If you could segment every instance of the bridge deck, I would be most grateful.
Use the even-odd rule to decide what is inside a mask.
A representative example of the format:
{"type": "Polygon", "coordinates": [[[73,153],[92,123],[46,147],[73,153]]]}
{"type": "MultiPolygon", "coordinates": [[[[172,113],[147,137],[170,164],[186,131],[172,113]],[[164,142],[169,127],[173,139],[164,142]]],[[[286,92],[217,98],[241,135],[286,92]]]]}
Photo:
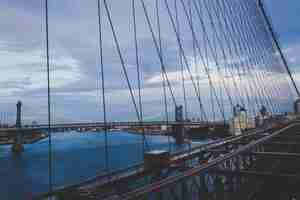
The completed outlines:
{"type": "MultiPolygon", "coordinates": [[[[218,126],[223,126],[225,122],[182,122],[168,121],[170,122],[162,121],[151,121],[139,122],[133,121],[131,122],[106,122],[108,123],[101,122],[79,123],[67,123],[55,124],[51,124],[51,129],[70,129],[89,128],[120,127],[145,127],[169,125],[170,126],[176,125],[191,126],[203,127],[218,126]]],[[[28,125],[24,126],[21,128],[9,127],[11,128],[0,128],[0,133],[5,133],[20,132],[27,132],[41,130],[47,130],[48,128],[48,124],[40,124],[38,125],[28,125]]]]}
{"type": "MultiPolygon", "coordinates": [[[[153,182],[156,178],[152,171],[146,171],[142,165],[137,165],[127,170],[122,170],[113,174],[106,176],[102,176],[96,177],[90,180],[78,185],[76,185],[59,190],[59,191],[63,193],[71,199],[76,197],[76,199],[81,199],[78,197],[82,197],[82,199],[97,199],[100,197],[102,198],[125,192],[136,188],[145,184],[149,184],[153,182]],[[126,183],[132,183],[133,186],[130,186],[126,183]]],[[[250,131],[244,135],[240,136],[235,136],[229,137],[225,139],[221,139],[202,146],[191,149],[186,151],[173,154],[169,162],[169,168],[164,169],[168,171],[164,176],[168,176],[171,174],[176,174],[196,166],[190,165],[186,165],[187,161],[192,161],[198,163],[206,162],[212,158],[210,151],[214,151],[221,148],[231,146],[238,141],[243,142],[247,141],[249,142],[258,140],[263,137],[267,137],[262,130],[257,130],[253,131],[250,131]],[[199,158],[201,155],[205,155],[205,157],[201,159],[199,158]]]]}
{"type": "Polygon", "coordinates": [[[227,154],[218,147],[220,154],[210,161],[175,175],[129,192],[125,194],[114,195],[107,199],[120,199],[124,200],[129,199],[183,199],[202,199],[206,197],[208,199],[212,198],[217,199],[267,199],[289,199],[299,197],[299,185],[300,181],[299,176],[300,161],[299,156],[300,150],[299,145],[293,144],[288,144],[279,148],[271,143],[279,136],[293,136],[296,132],[300,132],[300,124],[296,123],[274,132],[270,135],[265,135],[258,139],[248,142],[244,141],[244,145],[231,143],[239,148],[228,150],[227,154]],[[207,181],[209,176],[213,181],[207,181]]]}

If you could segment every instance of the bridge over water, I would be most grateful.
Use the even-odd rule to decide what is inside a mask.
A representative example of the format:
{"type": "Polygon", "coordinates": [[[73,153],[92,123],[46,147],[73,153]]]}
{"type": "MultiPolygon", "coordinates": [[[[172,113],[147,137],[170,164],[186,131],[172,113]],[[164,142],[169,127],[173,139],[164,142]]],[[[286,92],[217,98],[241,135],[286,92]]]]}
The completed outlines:
{"type": "MultiPolygon", "coordinates": [[[[17,153],[24,151],[23,136],[44,133],[48,141],[49,170],[48,193],[37,197],[43,199],[176,199],[262,199],[266,192],[270,192],[273,187],[283,189],[283,197],[300,196],[295,186],[299,184],[297,172],[299,153],[297,135],[300,126],[297,117],[300,112],[300,94],[271,21],[261,0],[157,0],[153,1],[143,0],[97,0],[88,2],[89,9],[85,14],[89,20],[84,20],[81,12],[85,7],[67,0],[61,1],[71,8],[63,10],[53,2],[46,0],[32,6],[41,8],[41,17],[44,54],[41,58],[43,79],[40,85],[24,84],[21,90],[3,91],[10,99],[26,99],[23,115],[21,109],[22,103],[18,102],[15,122],[10,121],[11,126],[0,128],[0,137],[14,138],[12,149],[17,153]],[[52,136],[57,130],[101,129],[104,136],[104,153],[105,169],[101,175],[81,183],[56,189],[53,184],[53,167],[52,136]],[[110,157],[108,141],[109,128],[138,128],[142,138],[141,143],[144,162],[127,169],[111,172],[108,163],[110,157]],[[188,129],[195,127],[199,128],[192,135],[200,135],[200,129],[206,131],[220,128],[230,129],[232,136],[217,139],[206,145],[193,148],[180,152],[159,151],[150,147],[147,141],[145,128],[164,127],[161,133],[175,138],[178,145],[191,144],[192,138],[188,136],[188,129]],[[66,28],[66,34],[57,34],[62,28],[55,23],[63,22],[64,18],[73,18],[80,14],[78,24],[85,25],[89,36],[85,37],[73,33],[66,28]],[[65,53],[63,48],[68,38],[72,47],[65,53]],[[32,125],[27,125],[29,120],[38,120],[32,125]],[[72,59],[79,55],[83,60],[72,59]],[[95,80],[96,86],[91,84],[90,80],[95,80]],[[69,76],[73,78],[70,82],[66,81],[69,76]],[[38,100],[43,100],[45,104],[41,105],[38,100]],[[72,65],[65,71],[65,65],[72,65]],[[59,11],[63,11],[63,16],[58,15],[59,11]],[[62,56],[64,62],[58,64],[62,56]],[[71,54],[71,60],[65,54],[71,54]],[[86,58],[87,54],[95,56],[86,58]],[[86,109],[89,117],[84,114],[86,109]],[[67,11],[72,15],[67,17],[67,11]]],[[[6,101],[2,107],[8,106],[6,101]]]]}

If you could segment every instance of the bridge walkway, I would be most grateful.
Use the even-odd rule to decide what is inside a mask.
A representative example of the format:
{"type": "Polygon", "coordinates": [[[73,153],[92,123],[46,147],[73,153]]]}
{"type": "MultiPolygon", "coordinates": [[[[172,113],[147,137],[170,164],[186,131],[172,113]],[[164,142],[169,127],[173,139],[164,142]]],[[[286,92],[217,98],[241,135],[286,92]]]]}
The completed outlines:
{"type": "Polygon", "coordinates": [[[245,135],[238,136],[234,136],[212,142],[208,144],[199,146],[187,151],[183,152],[174,153],[169,160],[168,167],[167,167],[159,172],[156,171],[146,170],[142,164],[136,165],[127,169],[96,177],[77,185],[68,186],[55,191],[54,195],[62,195],[66,199],[99,199],[106,198],[120,194],[123,194],[147,185],[155,183],[156,181],[166,179],[164,178],[175,176],[193,169],[199,166],[204,166],[214,160],[220,158],[221,155],[217,155],[217,153],[221,153],[227,155],[223,152],[228,151],[232,152],[237,151],[240,147],[246,145],[241,145],[238,143],[243,143],[248,144],[252,142],[268,136],[264,134],[266,130],[260,129],[246,132],[245,135]]]}
{"type": "Polygon", "coordinates": [[[300,132],[300,125],[298,121],[270,134],[262,134],[261,137],[252,137],[250,142],[248,137],[243,141],[233,141],[230,145],[222,146],[207,151],[213,155],[213,159],[205,160],[199,165],[187,170],[164,179],[160,180],[141,188],[125,193],[112,196],[106,199],[114,200],[119,199],[125,200],[134,199],[191,199],[195,200],[202,199],[296,199],[300,198],[299,183],[300,185],[300,176],[299,172],[300,164],[300,155],[299,140],[297,141],[300,132]],[[293,137],[297,138],[293,141],[293,137]]]}

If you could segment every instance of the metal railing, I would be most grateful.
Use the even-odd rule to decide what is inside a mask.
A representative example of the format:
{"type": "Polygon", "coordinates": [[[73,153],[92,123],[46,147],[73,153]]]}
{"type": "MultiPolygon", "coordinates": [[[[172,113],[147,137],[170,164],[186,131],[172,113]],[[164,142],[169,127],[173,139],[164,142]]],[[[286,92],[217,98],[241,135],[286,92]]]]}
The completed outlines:
{"type": "Polygon", "coordinates": [[[157,199],[161,200],[182,199],[211,199],[209,198],[218,199],[223,199],[227,192],[237,191],[240,186],[239,182],[242,180],[230,174],[220,175],[217,171],[224,170],[231,171],[233,172],[249,168],[255,158],[251,153],[252,151],[259,152],[262,150],[262,145],[285,131],[298,124],[293,123],[269,135],[262,137],[262,138],[252,142],[233,151],[217,158],[207,163],[191,169],[184,172],[153,183],[144,187],[131,191],[125,194],[116,195],[107,199],[112,200],[126,200],[141,199],[145,200],[147,199],[152,200],[157,199]]]}

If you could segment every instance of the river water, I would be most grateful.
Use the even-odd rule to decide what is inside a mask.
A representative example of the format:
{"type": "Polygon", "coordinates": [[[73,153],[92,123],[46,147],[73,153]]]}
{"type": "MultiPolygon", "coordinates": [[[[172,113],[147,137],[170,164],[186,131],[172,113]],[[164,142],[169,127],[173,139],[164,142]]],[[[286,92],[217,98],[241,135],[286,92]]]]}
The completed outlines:
{"type": "MultiPolygon", "coordinates": [[[[70,132],[66,133],[57,133],[53,134],[53,144],[52,148],[53,156],[53,181],[56,187],[78,183],[103,172],[105,165],[104,134],[98,133],[85,133],[70,132]]],[[[25,145],[25,151],[19,155],[12,154],[10,146],[0,146],[0,200],[25,200],[30,199],[40,193],[48,191],[48,171],[49,167],[48,146],[48,140],[47,138],[34,144],[25,145]]],[[[108,135],[109,149],[109,160],[108,165],[111,170],[123,168],[142,162],[142,136],[123,132],[114,132],[108,135]]],[[[172,151],[177,151],[184,147],[176,147],[173,139],[165,136],[147,136],[147,143],[151,149],[168,150],[171,144],[172,151]]],[[[199,143],[206,143],[204,141],[199,143]]]]}

